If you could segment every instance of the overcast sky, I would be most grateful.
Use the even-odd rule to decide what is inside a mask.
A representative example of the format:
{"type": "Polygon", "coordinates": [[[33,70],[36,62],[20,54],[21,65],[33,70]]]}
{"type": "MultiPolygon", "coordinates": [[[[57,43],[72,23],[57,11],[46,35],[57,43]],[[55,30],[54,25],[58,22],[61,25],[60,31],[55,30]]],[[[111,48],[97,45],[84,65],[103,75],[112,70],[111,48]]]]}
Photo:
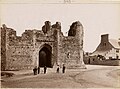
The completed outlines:
{"type": "Polygon", "coordinates": [[[109,37],[115,39],[116,39],[120,38],[120,4],[39,4],[20,4],[16,3],[18,4],[0,4],[1,6],[1,18],[0,16],[1,21],[0,25],[2,24],[6,24],[7,26],[12,28],[16,30],[17,31],[17,35],[21,35],[24,31],[26,29],[41,29],[44,24],[45,21],[49,20],[53,24],[57,21],[61,22],[62,26],[62,30],[64,34],[68,31],[71,24],[75,21],[79,21],[83,24],[84,28],[84,50],[86,51],[93,52],[96,48],[100,42],[100,38],[102,34],[109,34],[109,37]]]}

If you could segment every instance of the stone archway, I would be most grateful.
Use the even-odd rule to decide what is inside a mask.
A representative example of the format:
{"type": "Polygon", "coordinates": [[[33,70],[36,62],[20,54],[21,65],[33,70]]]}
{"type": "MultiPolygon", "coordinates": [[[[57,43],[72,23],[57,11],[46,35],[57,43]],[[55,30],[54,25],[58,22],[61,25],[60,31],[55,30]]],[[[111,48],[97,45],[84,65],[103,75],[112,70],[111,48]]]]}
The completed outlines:
{"type": "Polygon", "coordinates": [[[39,67],[44,67],[44,66],[52,68],[52,50],[51,46],[50,46],[46,44],[44,45],[43,46],[39,52],[39,67]]]}

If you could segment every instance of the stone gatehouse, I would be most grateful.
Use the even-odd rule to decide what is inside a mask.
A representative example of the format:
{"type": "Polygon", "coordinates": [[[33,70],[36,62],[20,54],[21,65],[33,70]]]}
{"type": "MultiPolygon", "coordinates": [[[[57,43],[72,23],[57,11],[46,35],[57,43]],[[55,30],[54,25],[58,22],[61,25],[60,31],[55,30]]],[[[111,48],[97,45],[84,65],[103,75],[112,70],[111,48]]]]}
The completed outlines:
{"type": "Polygon", "coordinates": [[[36,66],[40,66],[41,67],[46,66],[50,68],[53,68],[54,66],[59,64],[61,67],[63,63],[64,64],[65,64],[67,68],[80,67],[84,67],[83,56],[83,37],[84,31],[83,33],[83,28],[82,24],[78,21],[72,23],[68,32],[68,36],[64,36],[62,32],[61,31],[61,24],[60,22],[56,22],[56,24],[51,25],[51,22],[47,21],[46,20],[44,27],[43,25],[42,30],[35,30],[37,29],[29,30],[25,30],[25,32],[23,32],[22,36],[16,36],[16,32],[14,29],[10,28],[8,28],[5,24],[1,27],[0,31],[1,37],[1,69],[4,70],[16,70],[27,69],[31,69],[36,66]]]}

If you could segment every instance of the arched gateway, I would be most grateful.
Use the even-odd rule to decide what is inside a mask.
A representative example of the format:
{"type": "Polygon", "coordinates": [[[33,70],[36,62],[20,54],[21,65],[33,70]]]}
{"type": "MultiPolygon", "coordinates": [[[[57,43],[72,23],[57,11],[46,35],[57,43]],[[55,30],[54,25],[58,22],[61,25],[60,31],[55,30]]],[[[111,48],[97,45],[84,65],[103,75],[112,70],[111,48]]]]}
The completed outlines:
{"type": "Polygon", "coordinates": [[[44,46],[40,49],[39,54],[39,65],[40,67],[44,67],[44,66],[52,68],[53,67],[51,61],[52,63],[52,57],[51,59],[52,55],[52,47],[50,45],[44,44],[46,45],[42,45],[44,46]]]}
{"type": "Polygon", "coordinates": [[[83,60],[83,35],[84,37],[83,25],[78,21],[72,23],[68,32],[68,36],[64,36],[62,31],[61,24],[60,22],[56,22],[55,24],[51,25],[51,22],[48,21],[47,20],[41,30],[33,29],[35,30],[25,30],[21,37],[17,36],[16,37],[16,32],[15,30],[4,25],[1,28],[0,26],[1,41],[2,39],[1,48],[2,48],[1,53],[1,69],[4,70],[16,70],[29,69],[33,69],[36,65],[37,67],[39,66],[41,67],[46,66],[49,68],[54,68],[58,67],[55,65],[59,65],[61,68],[64,63],[67,69],[68,68],[77,68],[75,67],[85,68],[83,60]]]}

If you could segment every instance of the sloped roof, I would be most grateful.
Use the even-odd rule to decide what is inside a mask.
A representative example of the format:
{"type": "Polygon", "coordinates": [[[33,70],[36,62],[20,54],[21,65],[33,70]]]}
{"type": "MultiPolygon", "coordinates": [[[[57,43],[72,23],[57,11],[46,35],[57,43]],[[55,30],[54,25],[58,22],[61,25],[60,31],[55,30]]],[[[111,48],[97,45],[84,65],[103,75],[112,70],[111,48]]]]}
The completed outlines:
{"type": "Polygon", "coordinates": [[[90,56],[99,55],[105,56],[105,54],[109,51],[97,51],[93,52],[90,56]]]}
{"type": "Polygon", "coordinates": [[[110,39],[109,40],[109,41],[114,48],[120,49],[120,43],[119,45],[120,40],[110,39]]]}

